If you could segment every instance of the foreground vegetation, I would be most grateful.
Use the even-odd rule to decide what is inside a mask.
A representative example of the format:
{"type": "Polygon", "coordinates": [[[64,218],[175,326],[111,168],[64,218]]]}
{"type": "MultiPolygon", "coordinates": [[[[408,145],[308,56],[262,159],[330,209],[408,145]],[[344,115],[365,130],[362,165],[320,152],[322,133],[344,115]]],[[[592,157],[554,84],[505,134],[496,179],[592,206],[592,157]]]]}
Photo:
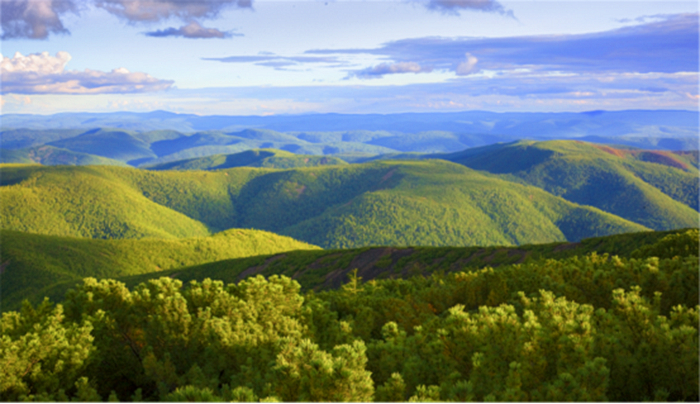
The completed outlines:
{"type": "Polygon", "coordinates": [[[257,276],[229,284],[208,279],[183,285],[182,281],[165,277],[141,283],[131,290],[119,281],[88,278],[67,294],[62,304],[43,303],[34,307],[26,303],[19,312],[4,312],[0,326],[0,398],[4,401],[36,400],[141,401],[493,401],[593,401],[698,400],[698,230],[694,229],[668,234],[630,252],[627,257],[592,254],[559,259],[537,259],[525,263],[397,279],[363,281],[356,271],[340,289],[302,294],[298,282],[284,276],[257,276]]]}

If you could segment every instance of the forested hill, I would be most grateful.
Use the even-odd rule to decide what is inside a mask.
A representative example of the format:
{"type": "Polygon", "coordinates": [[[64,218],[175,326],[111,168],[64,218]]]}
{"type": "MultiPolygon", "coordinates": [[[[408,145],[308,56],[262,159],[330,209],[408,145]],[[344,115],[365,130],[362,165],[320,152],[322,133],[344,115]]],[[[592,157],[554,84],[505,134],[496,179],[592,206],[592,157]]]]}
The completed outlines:
{"type": "MultiPolygon", "coordinates": [[[[326,248],[347,248],[374,245],[446,245],[457,246],[512,245],[561,241],[576,241],[587,237],[646,230],[644,226],[592,207],[572,203],[536,187],[516,183],[442,160],[384,161],[363,164],[324,166],[283,170],[244,167],[213,171],[148,171],[129,168],[98,166],[87,167],[6,165],[2,167],[2,204],[0,211],[3,228],[31,233],[98,238],[192,237],[232,228],[252,228],[270,231],[326,248]]],[[[669,219],[671,228],[696,226],[696,216],[669,219]]]]}
{"type": "Polygon", "coordinates": [[[681,223],[698,222],[699,178],[697,155],[677,153],[615,148],[574,141],[555,141],[543,142],[521,141],[513,143],[470,149],[457,153],[438,156],[477,170],[481,170],[500,175],[505,178],[536,186],[572,202],[596,207],[642,225],[658,230],[676,227],[681,223]]]}

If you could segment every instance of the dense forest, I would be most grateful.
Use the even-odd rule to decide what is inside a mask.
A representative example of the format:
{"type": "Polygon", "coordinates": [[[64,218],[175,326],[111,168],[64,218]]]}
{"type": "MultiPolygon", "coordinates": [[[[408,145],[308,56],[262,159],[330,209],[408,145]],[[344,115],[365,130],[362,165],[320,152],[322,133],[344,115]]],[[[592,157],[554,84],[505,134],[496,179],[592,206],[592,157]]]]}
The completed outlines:
{"type": "Polygon", "coordinates": [[[117,280],[88,278],[69,291],[60,303],[23,304],[21,310],[2,313],[0,349],[0,398],[4,401],[161,401],[595,401],[698,400],[698,230],[693,229],[670,233],[621,257],[594,253],[559,259],[535,259],[522,263],[403,278],[363,280],[354,270],[340,289],[302,292],[300,284],[287,276],[253,276],[234,284],[208,279],[186,283],[167,277],[149,280],[130,288],[117,280]]]}

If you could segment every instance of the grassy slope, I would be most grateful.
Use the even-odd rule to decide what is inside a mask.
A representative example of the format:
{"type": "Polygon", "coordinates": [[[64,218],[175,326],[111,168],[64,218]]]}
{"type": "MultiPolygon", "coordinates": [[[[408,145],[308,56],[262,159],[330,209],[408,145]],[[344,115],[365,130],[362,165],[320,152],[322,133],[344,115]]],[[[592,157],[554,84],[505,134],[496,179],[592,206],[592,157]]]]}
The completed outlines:
{"type": "Polygon", "coordinates": [[[36,163],[46,165],[109,165],[126,166],[124,162],[90,154],[82,153],[56,147],[46,145],[22,149],[11,150],[5,149],[0,149],[0,162],[5,163],[18,163],[29,164],[36,163]]]}
{"type": "Polygon", "coordinates": [[[3,179],[15,184],[2,188],[4,228],[45,234],[80,236],[98,238],[182,237],[207,235],[207,229],[254,228],[276,232],[325,247],[344,248],[372,245],[505,245],[572,240],[595,236],[642,230],[647,228],[593,208],[576,205],[536,188],[490,177],[454,163],[437,160],[423,161],[386,161],[358,165],[328,166],[283,170],[243,167],[212,172],[172,171],[157,172],[115,167],[69,167],[5,166],[3,179]]]}
{"type": "Polygon", "coordinates": [[[573,202],[592,206],[654,229],[664,229],[698,226],[698,170],[673,153],[650,152],[622,150],[571,141],[534,142],[526,141],[515,143],[489,146],[444,156],[448,160],[460,163],[472,168],[499,174],[539,187],[573,202]]]}
{"type": "Polygon", "coordinates": [[[250,150],[239,153],[231,154],[219,154],[206,157],[183,160],[149,166],[141,167],[152,170],[212,170],[246,166],[255,167],[284,168],[306,167],[322,165],[331,165],[348,164],[342,160],[334,157],[307,155],[299,155],[284,151],[271,149],[261,149],[257,150],[250,150]]]}
{"type": "Polygon", "coordinates": [[[255,230],[232,229],[209,237],[187,238],[183,239],[99,240],[40,235],[4,230],[0,233],[2,244],[2,305],[15,306],[25,297],[30,295],[43,296],[43,290],[56,283],[67,282],[72,283],[85,277],[109,278],[154,272],[227,259],[278,253],[293,250],[313,250],[319,247],[267,232],[255,230]]]}

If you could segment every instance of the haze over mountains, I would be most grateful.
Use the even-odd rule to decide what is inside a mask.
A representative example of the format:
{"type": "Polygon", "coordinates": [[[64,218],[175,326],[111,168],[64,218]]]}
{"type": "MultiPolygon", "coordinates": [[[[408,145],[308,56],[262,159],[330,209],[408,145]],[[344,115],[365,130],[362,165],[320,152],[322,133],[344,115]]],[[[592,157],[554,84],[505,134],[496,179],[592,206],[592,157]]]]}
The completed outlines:
{"type": "Polygon", "coordinates": [[[47,116],[8,114],[2,116],[1,150],[3,162],[38,162],[48,164],[66,163],[91,164],[85,153],[138,166],[261,148],[274,148],[299,154],[369,156],[392,153],[452,153],[468,148],[524,139],[538,140],[573,139],[604,144],[624,145],[648,149],[679,150],[697,150],[699,113],[695,111],[595,111],[580,113],[498,113],[479,111],[451,113],[417,113],[378,115],[317,114],[268,116],[199,116],[158,111],[149,113],[66,113],[47,116]],[[52,148],[47,158],[46,146],[52,148]]]}

